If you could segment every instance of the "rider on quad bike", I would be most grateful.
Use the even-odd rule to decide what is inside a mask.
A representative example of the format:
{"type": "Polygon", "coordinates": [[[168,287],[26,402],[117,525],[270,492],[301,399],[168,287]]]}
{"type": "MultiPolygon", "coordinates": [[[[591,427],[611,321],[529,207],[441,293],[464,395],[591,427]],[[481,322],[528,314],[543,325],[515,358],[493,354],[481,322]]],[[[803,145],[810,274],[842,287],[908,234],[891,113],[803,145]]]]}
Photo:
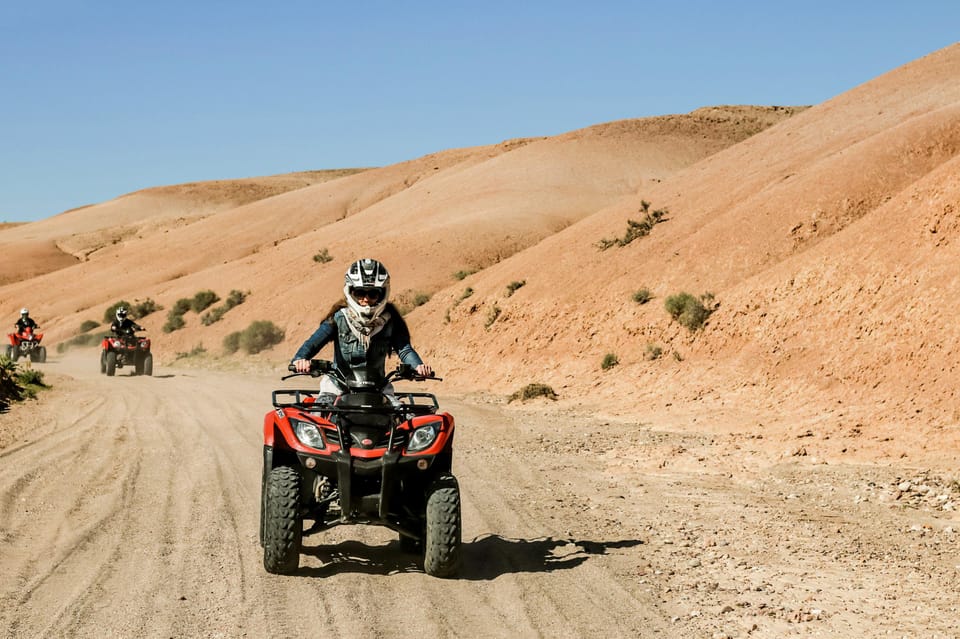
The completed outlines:
{"type": "Polygon", "coordinates": [[[113,377],[117,369],[130,364],[134,365],[134,374],[152,376],[153,372],[153,357],[151,351],[151,340],[145,336],[136,336],[136,331],[146,330],[127,316],[129,311],[124,307],[118,307],[115,313],[116,318],[112,323],[110,329],[115,336],[105,336],[101,343],[100,366],[100,372],[113,377]]]}
{"type": "Polygon", "coordinates": [[[37,332],[40,326],[30,317],[28,308],[21,308],[20,317],[15,324],[15,332],[7,335],[10,343],[6,348],[6,356],[14,361],[21,356],[29,356],[31,361],[42,363],[46,361],[46,347],[39,345],[44,334],[37,332]]]}
{"type": "Polygon", "coordinates": [[[459,486],[451,470],[454,421],[450,414],[440,411],[435,396],[426,393],[396,392],[391,381],[398,379],[418,381],[437,379],[411,346],[406,324],[389,299],[389,273],[377,260],[361,259],[350,265],[345,277],[345,305],[335,305],[312,336],[298,350],[288,368],[296,375],[322,376],[318,390],[274,390],[273,409],[264,418],[264,453],[260,534],[266,570],[286,575],[298,569],[302,537],[336,525],[357,523],[383,525],[399,533],[401,549],[420,552],[426,573],[436,576],[452,576],[459,564],[461,533],[459,486]],[[334,342],[334,361],[310,360],[325,344],[334,342]],[[393,351],[402,359],[397,369],[385,375],[385,357],[393,351]],[[313,519],[313,525],[304,532],[303,519],[313,519]]]}
{"type": "Polygon", "coordinates": [[[110,329],[113,333],[119,337],[130,333],[131,331],[146,330],[128,317],[128,310],[123,306],[116,308],[115,315],[116,319],[112,323],[110,329]]]}

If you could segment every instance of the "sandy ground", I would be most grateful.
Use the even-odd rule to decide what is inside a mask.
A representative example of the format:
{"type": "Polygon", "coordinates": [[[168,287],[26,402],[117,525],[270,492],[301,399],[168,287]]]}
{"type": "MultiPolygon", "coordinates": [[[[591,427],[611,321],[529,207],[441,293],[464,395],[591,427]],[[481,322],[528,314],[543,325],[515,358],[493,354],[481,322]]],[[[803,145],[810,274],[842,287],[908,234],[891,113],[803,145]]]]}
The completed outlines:
{"type": "Polygon", "coordinates": [[[76,351],[42,365],[54,389],[0,416],[0,632],[5,637],[608,637],[960,637],[960,488],[955,479],[921,468],[816,463],[803,456],[749,470],[718,455],[709,435],[665,421],[634,422],[595,418],[587,406],[575,410],[540,401],[521,406],[488,396],[445,397],[442,384],[434,387],[445,407],[457,416],[459,431],[455,469],[463,494],[465,566],[456,580],[431,579],[400,548],[392,532],[374,527],[342,527],[306,539],[299,574],[282,578],[265,573],[257,538],[262,416],[269,408],[269,390],[284,387],[279,371],[243,374],[157,366],[154,377],[100,376],[96,351],[76,351]]]}

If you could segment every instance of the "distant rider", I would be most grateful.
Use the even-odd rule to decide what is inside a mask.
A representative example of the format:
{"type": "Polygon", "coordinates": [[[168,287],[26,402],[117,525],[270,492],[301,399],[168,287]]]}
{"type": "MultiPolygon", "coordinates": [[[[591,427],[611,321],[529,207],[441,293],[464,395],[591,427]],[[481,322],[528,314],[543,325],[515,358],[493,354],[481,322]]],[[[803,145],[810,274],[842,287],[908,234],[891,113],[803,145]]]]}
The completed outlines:
{"type": "MultiPolygon", "coordinates": [[[[385,378],[385,359],[391,352],[396,353],[402,362],[414,368],[419,376],[433,376],[433,371],[411,346],[409,330],[406,323],[394,305],[388,302],[390,286],[389,274],[383,264],[374,259],[361,259],[352,263],[346,272],[344,290],[345,300],[334,305],[315,331],[298,349],[291,362],[298,373],[310,373],[310,361],[327,343],[334,342],[334,366],[345,378],[360,381],[379,381],[385,378]]],[[[339,394],[344,390],[335,379],[325,375],[321,380],[319,392],[339,394]]]]}
{"type": "Polygon", "coordinates": [[[20,312],[20,316],[15,325],[15,329],[18,334],[23,334],[28,327],[34,332],[38,330],[38,325],[29,315],[29,310],[26,308],[22,308],[20,312]]]}
{"type": "Polygon", "coordinates": [[[111,325],[110,330],[118,336],[123,336],[132,333],[137,330],[144,330],[144,328],[136,323],[128,317],[128,310],[124,307],[118,307],[115,314],[116,318],[111,325]]]}

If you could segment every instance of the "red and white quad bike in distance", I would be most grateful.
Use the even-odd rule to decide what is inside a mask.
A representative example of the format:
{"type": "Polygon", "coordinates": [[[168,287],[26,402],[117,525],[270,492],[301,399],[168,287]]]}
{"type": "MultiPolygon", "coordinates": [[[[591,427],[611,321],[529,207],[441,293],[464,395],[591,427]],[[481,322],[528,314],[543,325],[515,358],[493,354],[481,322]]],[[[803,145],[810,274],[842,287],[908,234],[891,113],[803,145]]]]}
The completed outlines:
{"type": "Polygon", "coordinates": [[[34,332],[32,328],[26,327],[22,333],[11,333],[7,335],[10,343],[6,348],[6,356],[10,359],[15,361],[21,357],[29,357],[31,362],[44,363],[46,360],[46,347],[40,344],[44,334],[34,332]]]}
{"type": "Polygon", "coordinates": [[[419,554],[425,573],[437,577],[452,577],[460,566],[461,516],[459,485],[451,470],[454,429],[454,416],[440,410],[434,394],[397,391],[389,395],[383,392],[393,380],[427,381],[441,378],[419,376],[412,367],[402,364],[378,381],[346,380],[329,361],[311,360],[311,373],[296,373],[284,377],[330,375],[338,379],[345,390],[337,396],[310,390],[275,390],[272,395],[274,409],[265,414],[260,538],[264,551],[264,566],[269,573],[292,574],[298,570],[303,537],[343,524],[381,525],[398,533],[401,551],[419,554]],[[313,521],[307,530],[303,530],[304,519],[313,521]]]}
{"type": "Polygon", "coordinates": [[[135,375],[145,375],[152,376],[153,368],[153,360],[151,352],[151,340],[145,336],[136,336],[134,328],[129,328],[121,336],[108,335],[103,338],[100,360],[100,372],[113,377],[117,369],[127,365],[133,365],[135,375]]]}

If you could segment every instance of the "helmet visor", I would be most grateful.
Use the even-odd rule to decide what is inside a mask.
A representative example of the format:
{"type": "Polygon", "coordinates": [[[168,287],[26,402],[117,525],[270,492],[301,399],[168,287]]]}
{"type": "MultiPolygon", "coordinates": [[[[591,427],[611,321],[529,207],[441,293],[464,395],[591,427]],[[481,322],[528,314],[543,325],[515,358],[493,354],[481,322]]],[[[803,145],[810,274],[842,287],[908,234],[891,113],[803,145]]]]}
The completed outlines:
{"type": "Polygon", "coordinates": [[[382,288],[376,287],[355,287],[350,290],[350,293],[354,300],[360,303],[366,302],[365,305],[372,306],[382,302],[384,292],[382,288]]]}

